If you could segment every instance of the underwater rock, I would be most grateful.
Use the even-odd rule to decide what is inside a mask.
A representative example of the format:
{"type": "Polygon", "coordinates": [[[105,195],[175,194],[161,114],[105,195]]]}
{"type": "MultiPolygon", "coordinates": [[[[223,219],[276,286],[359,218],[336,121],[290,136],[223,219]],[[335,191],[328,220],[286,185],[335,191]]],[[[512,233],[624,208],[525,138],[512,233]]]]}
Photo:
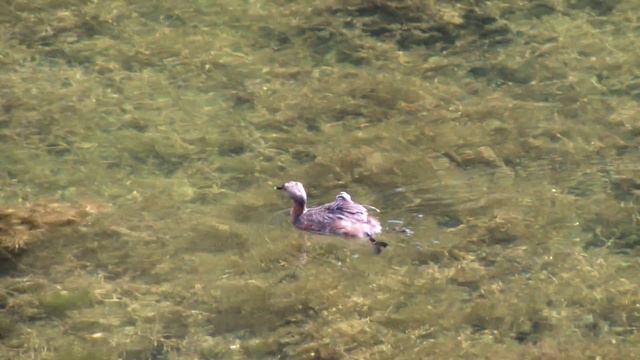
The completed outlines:
{"type": "Polygon", "coordinates": [[[17,253],[25,249],[33,242],[40,238],[40,236],[53,228],[80,224],[84,222],[92,215],[109,209],[107,204],[87,202],[78,204],[73,204],[53,202],[40,202],[27,204],[19,207],[0,207],[0,248],[11,253],[17,253]]]}
{"type": "Polygon", "coordinates": [[[249,144],[245,143],[245,141],[241,139],[233,138],[229,138],[227,139],[223,139],[220,144],[218,149],[218,153],[220,156],[231,157],[238,156],[242,155],[247,152],[249,148],[249,144]]]}
{"type": "Polygon", "coordinates": [[[493,167],[504,167],[503,161],[499,158],[491,147],[486,146],[482,146],[474,150],[466,150],[459,153],[449,151],[442,154],[452,162],[461,167],[466,167],[476,165],[483,165],[493,167]]]}
{"type": "Polygon", "coordinates": [[[194,223],[190,225],[190,232],[187,234],[186,241],[189,251],[213,252],[225,252],[237,250],[240,251],[246,250],[249,242],[247,238],[239,232],[233,231],[229,225],[218,223],[194,223]]]}
{"type": "Polygon", "coordinates": [[[542,17],[550,15],[556,12],[556,9],[551,5],[547,4],[543,2],[537,2],[539,3],[535,3],[531,4],[527,11],[528,15],[529,15],[535,18],[542,18],[542,17]]]}
{"type": "Polygon", "coordinates": [[[359,337],[363,334],[366,334],[368,331],[368,320],[356,319],[354,320],[347,320],[340,322],[336,324],[332,327],[332,331],[339,335],[340,337],[357,339],[359,337]]]}
{"type": "Polygon", "coordinates": [[[187,25],[187,21],[182,17],[178,14],[171,13],[173,14],[166,14],[162,16],[161,16],[160,20],[165,26],[174,28],[181,27],[187,25]]]}
{"type": "Polygon", "coordinates": [[[444,214],[446,215],[436,216],[437,224],[442,227],[451,229],[456,228],[464,223],[464,219],[463,221],[458,215],[452,214],[444,214]]]}
{"type": "Polygon", "coordinates": [[[501,244],[514,242],[518,239],[518,235],[521,231],[519,222],[522,220],[515,217],[507,216],[496,216],[488,223],[484,230],[485,230],[484,238],[488,244],[501,244]]]}
{"type": "Polygon", "coordinates": [[[409,256],[412,262],[417,265],[424,265],[433,263],[435,264],[439,264],[446,260],[448,257],[447,251],[442,249],[417,249],[411,252],[409,256]]]}
{"type": "Polygon", "coordinates": [[[420,2],[375,2],[357,1],[346,4],[337,4],[328,7],[326,11],[333,15],[346,18],[345,27],[353,27],[360,28],[362,32],[376,39],[383,40],[394,40],[399,48],[405,50],[415,47],[435,48],[450,47],[462,39],[471,38],[484,41],[490,46],[500,45],[511,41],[511,29],[492,15],[473,10],[469,10],[463,6],[454,6],[442,3],[435,6],[420,2]]]}
{"type": "Polygon", "coordinates": [[[589,9],[597,15],[600,16],[604,16],[610,14],[616,7],[621,0],[578,0],[570,2],[570,5],[572,8],[584,10],[585,9],[589,9]]]}
{"type": "Polygon", "coordinates": [[[479,284],[484,280],[486,276],[486,272],[485,268],[476,262],[472,261],[462,262],[455,270],[450,277],[450,281],[455,284],[459,286],[466,287],[472,289],[478,289],[480,285],[479,284]]]}
{"type": "MultiPolygon", "coordinates": [[[[509,244],[514,242],[521,238],[526,238],[530,233],[527,227],[525,218],[518,209],[498,211],[495,215],[488,219],[469,219],[467,229],[471,231],[474,242],[491,245],[500,245],[509,244]]],[[[453,255],[450,249],[449,254],[453,255]]]]}
{"type": "Polygon", "coordinates": [[[16,324],[9,320],[9,319],[2,317],[4,318],[0,318],[0,338],[4,338],[8,336],[14,331],[16,324]]]}
{"type": "Polygon", "coordinates": [[[630,103],[621,104],[617,109],[616,112],[612,114],[608,120],[611,125],[619,128],[627,135],[633,138],[634,137],[640,135],[640,120],[637,115],[640,108],[635,101],[630,103]]]}
{"type": "Polygon", "coordinates": [[[489,83],[496,85],[507,83],[521,84],[522,85],[531,83],[535,78],[535,70],[531,70],[531,66],[522,66],[515,68],[499,65],[490,65],[488,66],[476,66],[469,69],[468,74],[477,78],[486,78],[489,83]]]}

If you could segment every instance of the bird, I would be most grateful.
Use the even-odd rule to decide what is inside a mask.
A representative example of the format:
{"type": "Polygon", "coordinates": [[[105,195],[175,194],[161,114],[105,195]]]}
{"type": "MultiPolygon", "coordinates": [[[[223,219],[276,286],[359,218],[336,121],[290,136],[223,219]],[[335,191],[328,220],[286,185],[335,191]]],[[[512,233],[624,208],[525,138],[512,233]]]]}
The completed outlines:
{"type": "Polygon", "coordinates": [[[334,202],[314,207],[307,208],[307,196],[303,184],[297,181],[288,181],[282,185],[275,186],[276,190],[284,191],[293,201],[293,206],[291,210],[291,222],[297,228],[304,231],[325,235],[335,235],[354,238],[367,238],[372,245],[375,254],[379,254],[388,244],[382,241],[377,240],[373,237],[381,232],[381,224],[375,217],[369,215],[367,210],[364,206],[353,201],[350,195],[345,192],[339,192],[334,202]]]}

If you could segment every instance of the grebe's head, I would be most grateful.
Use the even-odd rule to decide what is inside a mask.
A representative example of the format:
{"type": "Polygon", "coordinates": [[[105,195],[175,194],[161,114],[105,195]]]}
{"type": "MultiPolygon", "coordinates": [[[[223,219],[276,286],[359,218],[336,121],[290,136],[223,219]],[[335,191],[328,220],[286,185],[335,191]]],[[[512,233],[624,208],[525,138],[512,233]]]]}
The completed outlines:
{"type": "Polygon", "coordinates": [[[290,181],[280,186],[276,186],[275,189],[285,191],[291,199],[295,201],[302,202],[306,202],[307,199],[305,190],[301,182],[294,181],[290,181]]]}
{"type": "Polygon", "coordinates": [[[344,192],[340,192],[336,197],[336,201],[343,201],[352,202],[351,197],[348,193],[344,192]]]}

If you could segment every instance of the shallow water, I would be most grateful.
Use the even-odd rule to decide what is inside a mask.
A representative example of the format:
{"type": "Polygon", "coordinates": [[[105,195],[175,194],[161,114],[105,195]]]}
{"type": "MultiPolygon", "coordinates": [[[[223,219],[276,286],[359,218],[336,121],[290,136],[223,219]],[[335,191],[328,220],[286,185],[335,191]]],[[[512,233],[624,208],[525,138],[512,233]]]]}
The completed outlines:
{"type": "MultiPolygon", "coordinates": [[[[0,252],[0,359],[70,359],[365,358],[390,359],[440,358],[562,359],[640,358],[639,228],[640,94],[640,3],[616,1],[458,2],[389,1],[276,2],[111,2],[51,0],[0,3],[0,207],[32,216],[48,211],[59,218],[20,228],[29,240],[26,250],[0,252]],[[339,191],[348,191],[356,201],[377,207],[389,248],[375,257],[368,246],[343,239],[299,233],[287,222],[289,201],[272,187],[292,178],[305,183],[312,204],[331,201],[339,191]]],[[[7,225],[0,222],[0,235],[7,239],[7,225]]]]}

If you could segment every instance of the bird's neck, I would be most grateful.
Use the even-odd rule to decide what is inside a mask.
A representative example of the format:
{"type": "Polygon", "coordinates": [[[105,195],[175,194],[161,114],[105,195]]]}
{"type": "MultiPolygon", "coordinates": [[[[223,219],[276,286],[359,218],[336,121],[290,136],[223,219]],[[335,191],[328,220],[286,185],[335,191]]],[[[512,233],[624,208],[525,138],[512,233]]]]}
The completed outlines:
{"type": "Polygon", "coordinates": [[[302,214],[305,212],[306,208],[306,201],[305,201],[301,199],[294,199],[293,202],[294,204],[291,210],[291,220],[293,224],[295,224],[302,214]]]}

